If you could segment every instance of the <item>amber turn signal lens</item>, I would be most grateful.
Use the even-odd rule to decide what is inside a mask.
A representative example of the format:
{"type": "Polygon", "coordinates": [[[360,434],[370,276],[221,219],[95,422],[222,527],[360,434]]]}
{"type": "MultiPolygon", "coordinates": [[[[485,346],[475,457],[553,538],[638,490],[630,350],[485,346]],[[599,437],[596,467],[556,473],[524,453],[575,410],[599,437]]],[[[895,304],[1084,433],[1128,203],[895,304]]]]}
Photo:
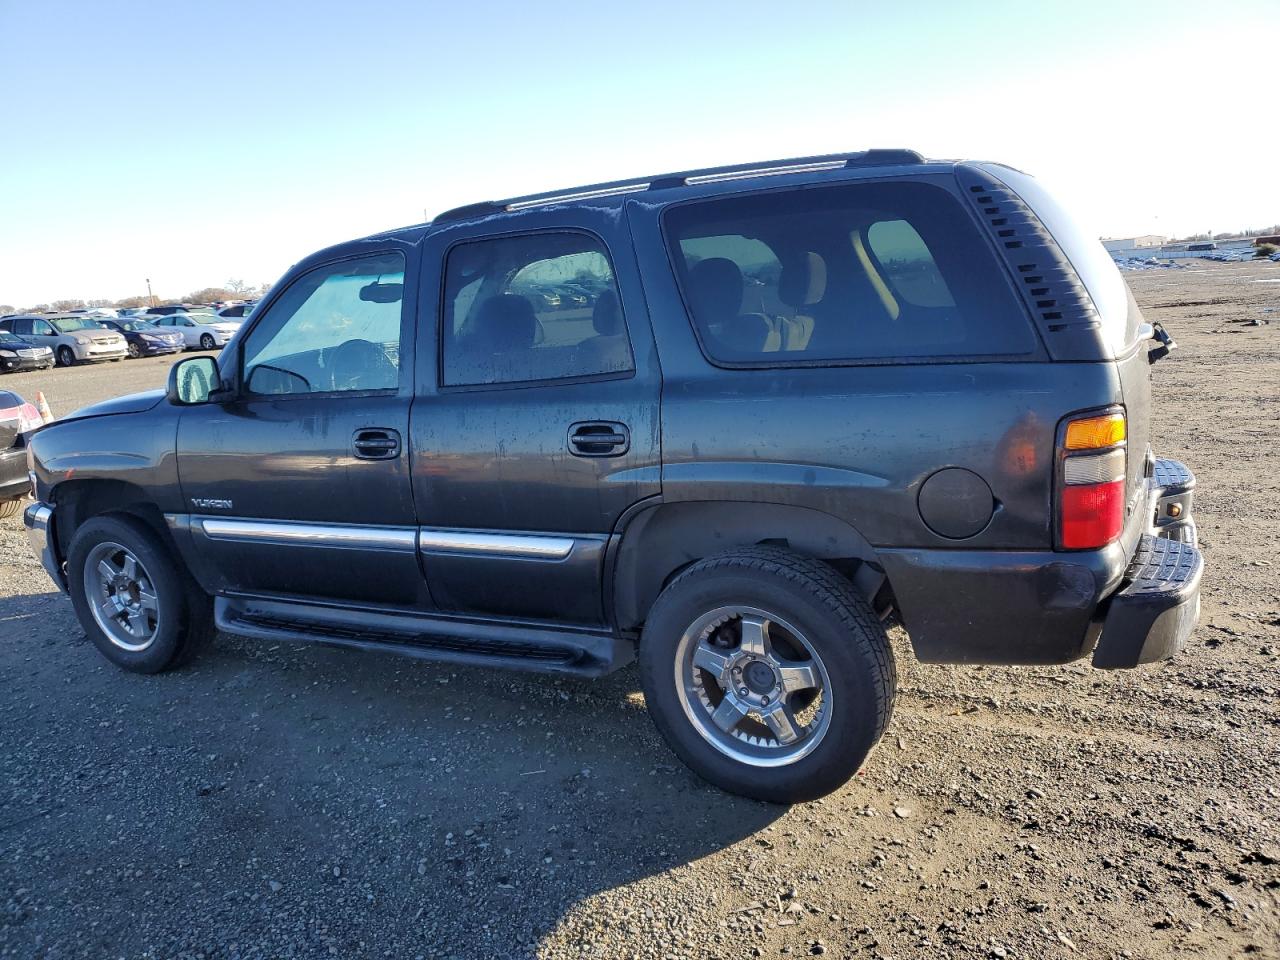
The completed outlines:
{"type": "Polygon", "coordinates": [[[1065,440],[1065,449],[1070,450],[1083,450],[1104,448],[1119,444],[1126,440],[1126,422],[1123,414],[1111,414],[1072,421],[1067,424],[1065,440]]]}

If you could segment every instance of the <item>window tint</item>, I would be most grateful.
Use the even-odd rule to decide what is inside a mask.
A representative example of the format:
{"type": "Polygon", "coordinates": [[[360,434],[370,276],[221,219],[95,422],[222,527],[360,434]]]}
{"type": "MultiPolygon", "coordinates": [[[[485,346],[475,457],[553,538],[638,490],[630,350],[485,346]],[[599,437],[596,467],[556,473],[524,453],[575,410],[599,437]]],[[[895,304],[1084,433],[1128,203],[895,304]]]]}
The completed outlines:
{"type": "Polygon", "coordinates": [[[998,264],[956,198],[943,189],[926,183],[854,184],[713,200],[672,207],[664,220],[684,296],[705,351],[716,361],[784,364],[844,360],[1021,355],[1035,350],[1035,336],[998,264]]]}
{"type": "Polygon", "coordinates": [[[577,233],[542,233],[459,244],[451,249],[447,258],[443,322],[443,383],[457,385],[544,380],[630,371],[634,367],[611,264],[600,241],[577,233]]]}
{"type": "Polygon", "coordinates": [[[393,390],[398,387],[404,259],[398,252],[318,268],[295,281],[247,336],[244,348],[244,381],[249,393],[277,395],[343,391],[393,390]]]}

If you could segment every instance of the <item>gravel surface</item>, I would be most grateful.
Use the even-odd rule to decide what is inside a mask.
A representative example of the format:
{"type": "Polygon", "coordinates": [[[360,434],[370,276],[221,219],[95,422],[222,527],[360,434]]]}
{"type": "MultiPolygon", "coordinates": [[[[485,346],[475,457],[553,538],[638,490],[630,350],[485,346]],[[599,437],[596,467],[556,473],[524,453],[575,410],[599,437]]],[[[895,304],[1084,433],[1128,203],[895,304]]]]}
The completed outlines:
{"type": "MultiPolygon", "coordinates": [[[[675,761],[650,727],[632,668],[593,684],[223,637],[207,655],[179,673],[144,679],[111,668],[85,641],[70,610],[29,555],[17,520],[0,527],[0,957],[244,958],[291,957],[497,958],[984,957],[1280,957],[1280,582],[1280,532],[1273,501],[1280,461],[1280,283],[1280,263],[1128,274],[1149,319],[1164,320],[1182,348],[1153,369],[1161,413],[1153,429],[1159,452],[1187,460],[1199,477],[1196,505],[1207,563],[1201,624],[1184,654],[1168,664],[1118,674],[1066,668],[950,668],[915,664],[901,631],[895,631],[902,689],[887,737],[852,784],[824,801],[785,809],[737,799],[704,786],[675,761]]],[[[168,360],[6,377],[3,383],[33,397],[38,384],[59,413],[101,397],[162,384],[168,360]]]]}

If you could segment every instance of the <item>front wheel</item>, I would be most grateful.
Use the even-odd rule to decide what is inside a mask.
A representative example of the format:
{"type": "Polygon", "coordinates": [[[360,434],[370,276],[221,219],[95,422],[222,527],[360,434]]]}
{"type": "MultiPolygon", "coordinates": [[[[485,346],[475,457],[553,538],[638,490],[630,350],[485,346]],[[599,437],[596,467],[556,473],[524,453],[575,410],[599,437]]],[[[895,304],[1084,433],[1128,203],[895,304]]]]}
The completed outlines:
{"type": "Polygon", "coordinates": [[[69,346],[60,346],[57,350],[56,354],[57,364],[63,367],[70,367],[74,365],[76,360],[74,352],[69,346]]]}
{"type": "Polygon", "coordinates": [[[653,722],[680,758],[701,777],[730,792],[769,802],[790,803],[816,799],[838,789],[855,773],[888,726],[895,694],[896,670],[887,635],[866,601],[829,565],[775,548],[753,548],[699,561],[680,574],[658,597],[646,622],[640,644],[639,665],[646,700],[653,722]]]}
{"type": "Polygon", "coordinates": [[[0,519],[7,519],[17,514],[23,506],[24,500],[20,498],[11,500],[0,502],[0,519]]]}
{"type": "Polygon", "coordinates": [[[209,351],[215,349],[216,345],[214,337],[209,334],[205,334],[200,337],[200,345],[203,350],[209,351]]]}
{"type": "Polygon", "coordinates": [[[118,514],[90,518],[76,532],[68,552],[67,581],[75,612],[88,637],[106,658],[130,672],[157,673],[180,665],[192,657],[214,634],[211,604],[154,531],[139,519],[118,514]]]}

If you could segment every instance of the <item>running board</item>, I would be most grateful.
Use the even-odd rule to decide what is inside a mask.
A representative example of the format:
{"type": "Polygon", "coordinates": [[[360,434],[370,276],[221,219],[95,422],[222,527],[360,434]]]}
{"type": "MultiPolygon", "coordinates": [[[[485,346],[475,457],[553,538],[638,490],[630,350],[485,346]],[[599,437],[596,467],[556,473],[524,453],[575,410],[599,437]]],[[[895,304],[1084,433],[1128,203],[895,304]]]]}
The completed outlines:
{"type": "Polygon", "coordinates": [[[544,627],[459,619],[449,617],[394,613],[244,597],[216,597],[214,618],[218,629],[229,634],[274,641],[306,642],[364,650],[384,651],[424,659],[470,665],[490,665],[519,670],[592,677],[602,676],[627,664],[634,658],[634,643],[602,631],[575,631],[544,627]]]}

